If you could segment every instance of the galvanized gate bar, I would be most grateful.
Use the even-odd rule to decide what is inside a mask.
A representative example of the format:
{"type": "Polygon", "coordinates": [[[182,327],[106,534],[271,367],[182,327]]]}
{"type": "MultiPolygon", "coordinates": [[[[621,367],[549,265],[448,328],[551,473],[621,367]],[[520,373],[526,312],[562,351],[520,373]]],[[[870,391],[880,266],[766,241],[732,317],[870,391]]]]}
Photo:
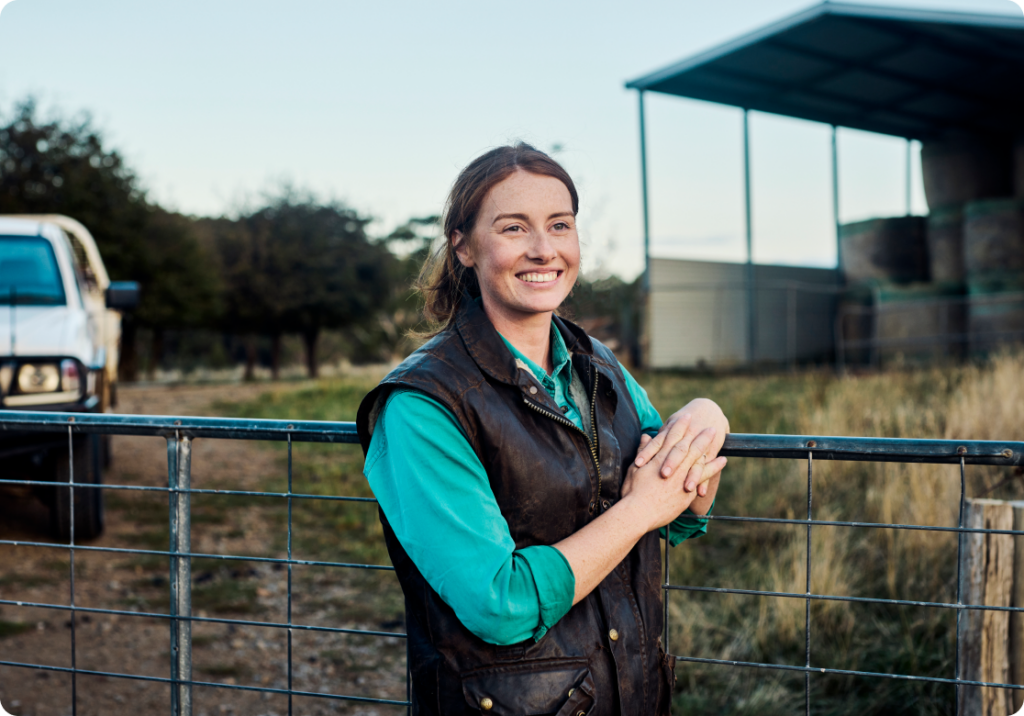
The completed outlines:
{"type": "Polygon", "coordinates": [[[71,658],[72,716],[77,716],[77,696],[76,623],[75,576],[75,486],[73,437],[70,427],[68,431],[69,503],[69,581],[69,600],[71,616],[70,623],[71,651],[71,658]]]}
{"type": "MultiPolygon", "coordinates": [[[[812,534],[812,488],[813,466],[813,453],[807,453],[807,514],[806,537],[806,574],[805,629],[805,666],[811,668],[811,590],[812,534]]],[[[805,711],[807,716],[811,714],[810,683],[810,671],[805,673],[805,711]]]]}
{"type": "Polygon", "coordinates": [[[179,491],[179,487],[187,491],[190,486],[191,448],[191,438],[175,436],[167,439],[170,532],[170,592],[171,694],[171,716],[192,716],[191,570],[190,543],[191,521],[189,492],[179,491]]]}
{"type": "MultiPolygon", "coordinates": [[[[0,410],[0,432],[26,430],[56,432],[70,430],[75,433],[92,433],[151,436],[284,441],[288,435],[295,442],[359,443],[355,423],[320,421],[285,421],[257,419],[210,418],[6,411],[0,410]]],[[[720,454],[731,457],[785,458],[804,459],[810,450],[816,460],[839,460],[885,462],[918,462],[958,464],[963,456],[965,464],[1024,466],[1024,442],[1002,441],[908,439],[896,438],[737,434],[728,435],[720,454]]]]}

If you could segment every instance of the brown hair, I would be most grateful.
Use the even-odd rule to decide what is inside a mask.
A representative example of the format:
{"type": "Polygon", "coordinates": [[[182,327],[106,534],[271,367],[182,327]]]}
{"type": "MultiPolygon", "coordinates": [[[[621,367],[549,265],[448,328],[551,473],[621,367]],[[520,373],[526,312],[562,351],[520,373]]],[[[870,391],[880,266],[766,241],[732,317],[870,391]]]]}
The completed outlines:
{"type": "Polygon", "coordinates": [[[493,149],[476,158],[463,169],[453,185],[446,202],[442,220],[444,243],[429,255],[421,269],[415,288],[424,297],[424,314],[433,325],[434,330],[429,335],[439,332],[451,325],[465,293],[472,297],[479,296],[480,292],[475,271],[467,270],[457,258],[453,242],[456,232],[461,232],[464,241],[470,240],[483,200],[491,189],[518,170],[555,178],[561,181],[569,191],[574,215],[578,213],[579,205],[578,195],[572,180],[564,168],[548,155],[523,141],[518,143],[493,149]]]}

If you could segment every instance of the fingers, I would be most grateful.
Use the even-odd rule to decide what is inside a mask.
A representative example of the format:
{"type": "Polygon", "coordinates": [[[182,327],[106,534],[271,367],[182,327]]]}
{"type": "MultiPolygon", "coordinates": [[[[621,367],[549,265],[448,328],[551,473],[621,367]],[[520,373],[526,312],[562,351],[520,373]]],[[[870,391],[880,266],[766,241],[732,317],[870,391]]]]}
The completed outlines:
{"type": "Polygon", "coordinates": [[[663,446],[674,447],[686,434],[691,421],[691,415],[685,414],[665,424],[655,437],[645,442],[641,439],[641,447],[635,460],[635,466],[641,467],[652,459],[660,452],[663,446]]]}
{"type": "Polygon", "coordinates": [[[727,464],[727,459],[724,457],[719,457],[705,463],[699,462],[695,464],[690,468],[683,486],[684,491],[689,492],[696,490],[698,496],[703,497],[707,496],[708,485],[708,481],[715,475],[721,472],[727,464]]]}
{"type": "Polygon", "coordinates": [[[673,459],[674,455],[670,454],[666,460],[662,472],[663,477],[668,477],[679,467],[686,465],[687,473],[683,488],[688,492],[692,492],[702,480],[704,468],[707,461],[706,451],[713,441],[717,431],[713,428],[707,428],[697,435],[690,444],[688,450],[675,460],[671,470],[666,474],[665,469],[673,459]]]}
{"type": "Polygon", "coordinates": [[[689,466],[706,454],[708,448],[715,435],[715,428],[706,428],[691,441],[679,440],[665,458],[660,472],[663,477],[670,477],[685,462],[689,466]]]}

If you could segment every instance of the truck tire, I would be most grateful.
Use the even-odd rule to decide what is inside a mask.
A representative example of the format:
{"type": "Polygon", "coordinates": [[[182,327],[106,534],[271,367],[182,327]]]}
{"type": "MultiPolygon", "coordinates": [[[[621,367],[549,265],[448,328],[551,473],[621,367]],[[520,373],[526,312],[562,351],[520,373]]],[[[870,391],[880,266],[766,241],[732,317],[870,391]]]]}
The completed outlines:
{"type": "MultiPolygon", "coordinates": [[[[104,498],[102,489],[87,487],[74,489],[74,535],[76,543],[97,538],[102,534],[104,527],[104,498]]],[[[53,497],[50,508],[51,529],[55,537],[63,542],[69,542],[71,537],[71,489],[65,485],[70,481],[68,452],[65,448],[55,454],[55,481],[58,485],[53,488],[53,497]]],[[[102,462],[103,442],[100,435],[88,435],[75,438],[73,444],[74,479],[76,486],[80,484],[102,485],[102,462]]]]}

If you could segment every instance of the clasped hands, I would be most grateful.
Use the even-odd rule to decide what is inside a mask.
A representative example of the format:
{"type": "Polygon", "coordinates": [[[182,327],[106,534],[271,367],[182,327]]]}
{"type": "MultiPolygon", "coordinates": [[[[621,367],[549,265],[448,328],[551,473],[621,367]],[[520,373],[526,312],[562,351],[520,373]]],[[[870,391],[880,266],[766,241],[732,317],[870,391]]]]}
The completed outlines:
{"type": "Polygon", "coordinates": [[[729,431],[729,422],[717,404],[707,399],[695,399],[671,416],[655,437],[643,436],[636,458],[627,473],[622,490],[622,499],[641,500],[644,506],[644,513],[651,520],[650,529],[656,529],[671,522],[692,505],[698,514],[705,514],[717,490],[718,479],[727,462],[726,458],[717,456],[729,431]],[[698,509],[698,503],[707,503],[703,510],[698,509]]]}

